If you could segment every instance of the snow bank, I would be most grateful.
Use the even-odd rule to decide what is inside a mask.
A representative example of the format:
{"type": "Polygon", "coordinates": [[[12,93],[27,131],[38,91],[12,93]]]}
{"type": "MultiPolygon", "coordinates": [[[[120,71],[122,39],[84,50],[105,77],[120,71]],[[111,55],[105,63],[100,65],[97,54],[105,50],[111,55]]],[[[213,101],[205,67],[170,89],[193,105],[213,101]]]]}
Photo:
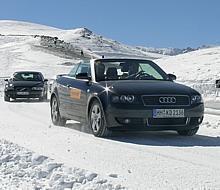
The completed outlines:
{"type": "Polygon", "coordinates": [[[0,140],[0,189],[14,189],[12,190],[21,189],[36,189],[59,190],[68,189],[77,190],[81,189],[112,190],[121,190],[125,188],[120,185],[114,185],[110,182],[105,179],[101,178],[98,174],[81,169],[77,168],[71,168],[67,167],[61,163],[57,163],[53,160],[47,157],[32,152],[17,145],[4,140],[0,140]]]}

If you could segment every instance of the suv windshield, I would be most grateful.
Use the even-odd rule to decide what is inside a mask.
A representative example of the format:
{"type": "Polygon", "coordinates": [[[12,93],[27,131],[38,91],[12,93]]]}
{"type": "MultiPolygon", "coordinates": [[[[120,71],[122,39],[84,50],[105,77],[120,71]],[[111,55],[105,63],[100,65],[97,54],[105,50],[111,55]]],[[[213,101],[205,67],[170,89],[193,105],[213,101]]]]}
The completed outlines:
{"type": "Polygon", "coordinates": [[[41,75],[39,74],[41,73],[33,73],[27,72],[29,73],[14,73],[13,78],[14,81],[41,81],[43,80],[41,75]]]}
{"type": "Polygon", "coordinates": [[[100,60],[102,59],[95,61],[95,71],[96,81],[113,80],[168,80],[168,76],[167,75],[161,68],[151,61],[145,60],[120,59],[106,59],[100,60]]]}

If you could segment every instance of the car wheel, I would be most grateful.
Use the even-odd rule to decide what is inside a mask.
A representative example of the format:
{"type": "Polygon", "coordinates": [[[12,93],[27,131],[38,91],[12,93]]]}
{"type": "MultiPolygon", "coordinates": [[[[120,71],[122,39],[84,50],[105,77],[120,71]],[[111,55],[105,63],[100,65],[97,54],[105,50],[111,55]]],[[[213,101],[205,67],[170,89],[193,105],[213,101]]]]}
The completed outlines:
{"type": "Polygon", "coordinates": [[[191,136],[195,135],[198,131],[199,127],[197,127],[192,129],[186,130],[177,131],[179,135],[184,136],[191,136]]]}
{"type": "Polygon", "coordinates": [[[59,107],[58,102],[56,96],[54,96],[52,97],[51,106],[51,116],[52,122],[54,125],[61,126],[65,126],[66,122],[66,119],[62,117],[61,116],[59,111],[59,107]]]}
{"type": "Polygon", "coordinates": [[[89,118],[88,116],[89,125],[91,129],[94,136],[101,137],[106,137],[111,135],[112,133],[112,131],[108,129],[106,124],[104,112],[103,111],[100,103],[96,100],[92,103],[89,113],[89,118]]]}
{"type": "Polygon", "coordinates": [[[4,96],[4,101],[9,102],[10,102],[10,97],[9,97],[5,95],[4,96]]]}
{"type": "Polygon", "coordinates": [[[47,101],[47,92],[45,95],[39,98],[39,101],[43,101],[41,102],[47,101]]]}

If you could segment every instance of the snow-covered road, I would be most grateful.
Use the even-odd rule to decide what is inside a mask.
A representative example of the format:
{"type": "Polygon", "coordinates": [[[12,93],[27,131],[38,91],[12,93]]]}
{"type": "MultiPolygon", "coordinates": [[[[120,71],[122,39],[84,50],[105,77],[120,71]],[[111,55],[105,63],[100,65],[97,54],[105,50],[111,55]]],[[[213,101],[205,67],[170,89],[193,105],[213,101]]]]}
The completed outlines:
{"type": "Polygon", "coordinates": [[[51,124],[49,111],[49,103],[27,102],[15,102],[7,103],[3,102],[1,97],[0,104],[0,139],[4,139],[56,160],[59,163],[64,163],[70,167],[77,167],[98,173],[114,182],[133,189],[193,189],[220,189],[220,120],[219,116],[206,114],[204,123],[197,136],[191,137],[181,137],[173,132],[145,132],[118,134],[114,137],[110,139],[105,139],[97,138],[90,134],[81,132],[78,124],[69,123],[66,127],[56,127],[51,124]]]}

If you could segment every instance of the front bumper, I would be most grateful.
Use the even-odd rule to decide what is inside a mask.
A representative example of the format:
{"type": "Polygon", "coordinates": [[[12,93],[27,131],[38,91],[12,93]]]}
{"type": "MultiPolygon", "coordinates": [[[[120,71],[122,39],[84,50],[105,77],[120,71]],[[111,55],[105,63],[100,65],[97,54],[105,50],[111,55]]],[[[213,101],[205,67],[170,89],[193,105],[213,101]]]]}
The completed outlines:
{"type": "Polygon", "coordinates": [[[5,90],[4,92],[6,96],[14,99],[19,98],[40,98],[44,96],[44,91],[40,91],[42,90],[38,91],[37,90],[35,91],[28,91],[28,94],[24,94],[22,95],[17,93],[16,91],[12,90],[7,90],[7,91],[5,90]]]}
{"type": "MultiPolygon", "coordinates": [[[[105,113],[107,125],[109,127],[113,130],[151,130],[184,130],[196,127],[202,123],[204,112],[204,104],[200,104],[195,106],[179,107],[175,107],[175,109],[180,109],[184,109],[184,118],[167,118],[157,119],[153,118],[153,109],[155,109],[155,107],[146,107],[139,109],[130,109],[116,108],[112,106],[109,106],[105,111],[105,113]]],[[[165,107],[167,108],[162,107],[165,109],[174,109],[173,107],[165,107]]]]}

